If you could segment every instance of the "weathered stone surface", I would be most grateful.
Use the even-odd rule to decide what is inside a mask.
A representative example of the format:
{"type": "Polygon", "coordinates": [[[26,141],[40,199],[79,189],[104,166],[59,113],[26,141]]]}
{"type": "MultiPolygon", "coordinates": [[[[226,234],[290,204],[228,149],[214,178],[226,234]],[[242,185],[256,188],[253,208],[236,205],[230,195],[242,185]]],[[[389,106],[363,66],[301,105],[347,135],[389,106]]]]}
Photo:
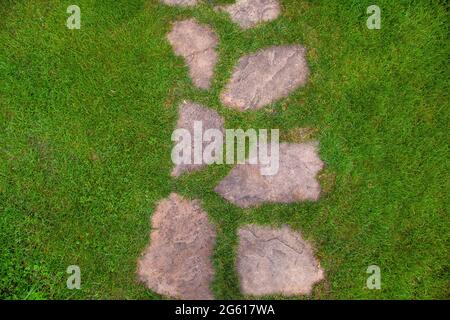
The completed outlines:
{"type": "Polygon", "coordinates": [[[199,24],[194,18],[189,20],[179,21],[174,23],[172,31],[168,35],[168,39],[177,55],[182,56],[186,61],[189,67],[190,75],[195,86],[206,90],[210,87],[218,57],[215,48],[218,44],[218,37],[210,27],[205,25],[199,24]]]}
{"type": "Polygon", "coordinates": [[[152,228],[150,244],[138,262],[138,273],[140,280],[146,284],[148,288],[160,294],[179,299],[212,299],[213,295],[210,289],[210,284],[213,277],[213,270],[211,257],[215,241],[215,228],[208,221],[207,215],[200,207],[198,201],[188,201],[173,192],[168,198],[161,201],[152,217],[152,228]]]}
{"type": "Polygon", "coordinates": [[[240,277],[241,289],[244,294],[257,296],[273,294],[280,294],[288,296],[311,293],[312,287],[315,283],[324,279],[324,273],[314,255],[312,247],[303,240],[300,233],[295,232],[286,226],[280,229],[252,225],[248,225],[238,230],[239,242],[237,265],[237,269],[240,277]]]}
{"type": "Polygon", "coordinates": [[[260,23],[275,20],[279,15],[281,10],[280,9],[279,0],[238,0],[235,4],[229,5],[219,6],[216,8],[220,11],[225,11],[229,13],[233,21],[237,23],[243,28],[245,29],[253,27],[260,23]]]}
{"type": "Polygon", "coordinates": [[[165,4],[173,6],[195,6],[200,1],[196,0],[162,0],[165,4]]]}
{"type": "Polygon", "coordinates": [[[258,109],[272,103],[281,98],[285,97],[298,88],[306,84],[309,74],[309,70],[305,56],[307,51],[303,47],[295,45],[290,46],[272,47],[261,51],[255,54],[243,57],[239,61],[237,68],[235,69],[231,79],[221,96],[221,100],[224,105],[243,111],[247,110],[258,109]]]}
{"type": "Polygon", "coordinates": [[[242,208],[252,207],[264,203],[288,203],[304,201],[318,201],[321,189],[316,177],[324,165],[318,154],[316,141],[307,143],[297,144],[281,143],[279,151],[279,171],[274,175],[267,175],[265,176],[261,174],[261,164],[249,164],[248,161],[244,164],[237,165],[228,176],[223,179],[215,189],[222,197],[242,208]]]}
{"type": "MultiPolygon", "coordinates": [[[[177,177],[186,172],[190,172],[198,170],[207,165],[203,158],[201,164],[194,164],[194,127],[195,121],[202,121],[202,133],[209,129],[215,129],[220,130],[223,135],[224,129],[224,119],[215,111],[191,102],[183,102],[179,108],[179,118],[177,124],[177,129],[185,129],[189,131],[191,135],[191,164],[179,164],[175,166],[172,172],[172,176],[177,177]]],[[[202,142],[203,150],[210,142],[202,142]]]]}

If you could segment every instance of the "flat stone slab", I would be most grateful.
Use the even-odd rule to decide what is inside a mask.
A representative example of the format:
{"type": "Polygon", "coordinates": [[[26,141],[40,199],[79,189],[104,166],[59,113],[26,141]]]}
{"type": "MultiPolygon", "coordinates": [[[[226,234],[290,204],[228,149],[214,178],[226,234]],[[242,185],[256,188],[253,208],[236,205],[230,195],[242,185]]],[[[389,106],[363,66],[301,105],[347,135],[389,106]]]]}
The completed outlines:
{"type": "Polygon", "coordinates": [[[230,81],[221,95],[221,100],[223,104],[241,111],[259,109],[289,95],[291,93],[298,88],[306,84],[309,74],[309,69],[306,59],[306,49],[297,45],[272,47],[244,57],[240,59],[230,81]]]}
{"type": "Polygon", "coordinates": [[[319,156],[316,142],[310,142],[301,144],[281,143],[279,150],[279,171],[274,175],[261,175],[261,164],[249,164],[247,159],[246,164],[240,164],[233,168],[229,175],[223,179],[215,189],[223,198],[242,208],[246,208],[259,205],[263,203],[289,203],[305,201],[317,201],[320,195],[321,189],[319,182],[317,180],[317,175],[322,169],[324,165],[319,156]]]}
{"type": "Polygon", "coordinates": [[[310,294],[315,283],[324,279],[324,273],[314,255],[312,247],[302,238],[301,234],[292,230],[286,226],[279,229],[254,225],[248,225],[238,229],[239,241],[237,264],[237,268],[240,280],[242,293],[256,296],[278,294],[288,296],[304,294],[310,294]]]}
{"type": "Polygon", "coordinates": [[[211,86],[211,82],[214,74],[214,69],[218,59],[218,55],[215,50],[219,41],[217,36],[209,26],[200,24],[194,19],[175,22],[172,30],[168,35],[168,39],[174,50],[175,54],[183,57],[186,61],[189,67],[189,73],[194,85],[202,89],[207,89],[211,86]]]}
{"type": "MultiPolygon", "coordinates": [[[[173,177],[178,177],[186,172],[191,172],[199,170],[207,165],[202,157],[202,164],[194,164],[194,126],[196,121],[202,121],[202,133],[203,135],[207,129],[216,129],[224,133],[224,119],[215,111],[191,102],[183,102],[179,107],[179,118],[177,122],[177,129],[185,129],[189,131],[191,135],[191,164],[179,164],[175,166],[171,174],[173,177]]],[[[204,149],[211,142],[202,142],[202,149],[204,149]]]]}
{"type": "Polygon", "coordinates": [[[207,215],[201,208],[198,201],[188,201],[173,192],[169,197],[159,203],[152,218],[152,228],[150,244],[138,262],[138,275],[141,281],[145,283],[148,288],[159,294],[179,299],[213,299],[213,295],[210,289],[210,284],[214,275],[211,259],[216,236],[214,226],[209,223],[207,215]]]}
{"type": "Polygon", "coordinates": [[[182,6],[186,7],[189,6],[193,6],[197,5],[199,1],[197,0],[162,0],[162,2],[168,5],[173,6],[182,6]]]}
{"type": "Polygon", "coordinates": [[[232,20],[243,28],[246,29],[253,27],[259,24],[264,22],[268,22],[276,19],[280,14],[280,7],[279,0],[238,0],[235,4],[229,5],[219,6],[215,7],[220,11],[225,11],[229,13],[232,20]]]}

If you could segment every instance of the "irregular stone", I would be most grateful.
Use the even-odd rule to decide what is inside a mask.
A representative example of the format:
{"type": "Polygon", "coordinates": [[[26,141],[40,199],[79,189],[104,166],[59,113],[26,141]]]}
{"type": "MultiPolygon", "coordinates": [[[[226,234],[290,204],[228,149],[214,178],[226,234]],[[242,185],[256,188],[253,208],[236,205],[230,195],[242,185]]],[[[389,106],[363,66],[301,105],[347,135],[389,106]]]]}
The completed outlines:
{"type": "Polygon", "coordinates": [[[189,67],[190,75],[195,86],[206,90],[210,87],[218,57],[215,48],[218,44],[218,37],[210,27],[205,25],[199,24],[194,18],[189,20],[179,21],[174,23],[172,31],[168,35],[168,39],[174,50],[176,55],[182,56],[186,61],[189,67]]]}
{"type": "Polygon", "coordinates": [[[148,288],[159,294],[179,299],[213,299],[213,295],[210,289],[210,285],[214,274],[211,260],[215,239],[215,228],[208,221],[207,215],[201,208],[197,200],[191,201],[186,200],[173,192],[169,197],[159,203],[152,218],[152,230],[150,240],[150,244],[138,262],[138,275],[141,281],[145,283],[148,288]]]}
{"type": "Polygon", "coordinates": [[[194,6],[198,4],[198,0],[162,0],[165,4],[173,6],[194,6]]]}
{"type": "Polygon", "coordinates": [[[261,51],[255,54],[243,57],[239,60],[238,65],[235,69],[231,79],[221,96],[221,100],[223,104],[241,111],[259,109],[280,99],[287,96],[296,89],[306,84],[309,74],[309,70],[305,56],[307,51],[303,47],[295,45],[290,46],[272,47],[261,51]]]}
{"type": "Polygon", "coordinates": [[[279,15],[281,10],[280,9],[279,0],[238,0],[235,4],[229,5],[219,6],[216,8],[220,11],[225,11],[229,13],[232,20],[241,26],[242,28],[247,29],[255,26],[260,23],[264,22],[268,22],[276,19],[279,15]]]}
{"type": "Polygon", "coordinates": [[[281,143],[279,150],[279,169],[277,173],[273,175],[261,175],[262,164],[249,164],[248,160],[243,164],[239,164],[232,170],[228,176],[223,179],[215,189],[222,197],[238,206],[242,208],[246,208],[259,205],[263,203],[288,203],[304,201],[318,201],[321,189],[316,177],[324,165],[318,154],[316,142],[307,142],[309,143],[297,144],[281,143]]]}
{"type": "MultiPolygon", "coordinates": [[[[191,135],[191,164],[177,164],[172,171],[171,176],[178,177],[185,172],[189,172],[196,171],[207,165],[204,158],[202,158],[202,164],[194,164],[194,125],[196,121],[202,121],[202,133],[203,135],[207,129],[218,129],[223,135],[224,131],[224,119],[215,111],[191,102],[183,102],[179,108],[179,118],[177,124],[177,129],[185,129],[189,131],[191,135]]],[[[202,147],[203,151],[210,142],[202,142],[202,147]]]]}
{"type": "Polygon", "coordinates": [[[253,295],[257,296],[275,294],[281,294],[287,296],[303,294],[310,294],[315,283],[324,279],[324,274],[319,262],[315,259],[312,247],[303,239],[300,233],[295,232],[286,226],[280,229],[275,229],[254,225],[248,225],[238,230],[239,240],[237,266],[242,292],[247,295],[253,295]]]}

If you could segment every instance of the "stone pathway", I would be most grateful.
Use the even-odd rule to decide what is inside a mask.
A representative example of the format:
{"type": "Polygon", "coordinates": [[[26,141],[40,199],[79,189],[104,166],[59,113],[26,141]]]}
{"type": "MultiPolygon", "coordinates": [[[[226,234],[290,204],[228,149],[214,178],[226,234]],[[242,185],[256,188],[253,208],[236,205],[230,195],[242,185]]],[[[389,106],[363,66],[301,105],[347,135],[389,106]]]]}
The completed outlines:
{"type": "MultiPolygon", "coordinates": [[[[191,150],[194,150],[194,125],[196,121],[201,121],[202,125],[201,130],[203,136],[207,129],[216,129],[223,133],[224,133],[224,119],[215,111],[191,102],[183,102],[179,108],[179,118],[177,124],[177,129],[185,129],[189,131],[191,135],[191,150]]],[[[199,170],[207,164],[202,158],[201,164],[194,164],[194,155],[192,152],[191,157],[191,164],[182,164],[176,165],[172,172],[172,176],[178,177],[185,172],[190,172],[199,170]]],[[[202,147],[203,151],[210,142],[203,142],[202,147]]]]}
{"type": "MultiPolygon", "coordinates": [[[[214,275],[211,259],[216,237],[214,226],[209,223],[207,213],[202,210],[198,200],[189,201],[174,193],[161,201],[153,214],[150,244],[138,262],[138,275],[148,288],[160,294],[179,299],[214,299],[210,286],[214,275]]],[[[239,243],[236,265],[243,294],[259,296],[273,294],[291,295],[310,294],[314,284],[324,279],[324,272],[314,255],[312,247],[296,232],[285,226],[281,228],[273,228],[255,225],[247,225],[238,229],[239,243]]],[[[280,143],[279,171],[274,175],[262,175],[261,165],[249,164],[252,157],[244,164],[235,166],[214,190],[226,200],[242,208],[254,207],[266,203],[287,203],[319,200],[321,189],[317,176],[324,164],[318,155],[318,142],[280,143]]],[[[282,99],[307,83],[309,72],[306,57],[306,49],[299,45],[286,45],[267,48],[241,58],[220,97],[222,104],[238,111],[255,111],[282,99]]],[[[216,49],[220,40],[210,26],[198,23],[194,18],[176,22],[167,37],[175,53],[185,59],[193,84],[200,89],[210,89],[218,57],[216,49]]],[[[281,11],[279,0],[237,0],[235,4],[218,7],[229,13],[231,19],[245,29],[276,19],[281,11]]],[[[185,101],[179,107],[178,129],[185,129],[192,137],[200,120],[202,125],[200,132],[204,133],[208,129],[216,129],[224,133],[224,119],[215,111],[195,103],[185,101]]],[[[210,162],[201,160],[196,164],[176,165],[171,173],[175,178],[184,173],[199,170],[210,162]]],[[[193,6],[201,2],[196,0],[162,0],[166,5],[193,6]]],[[[189,143],[195,151],[193,138],[189,143]]],[[[210,143],[202,143],[203,148],[210,143]]],[[[191,161],[195,160],[191,154],[191,161]]]]}
{"type": "Polygon", "coordinates": [[[309,69],[305,57],[306,50],[302,47],[297,45],[274,47],[262,50],[255,54],[243,57],[239,61],[237,66],[234,71],[231,79],[221,96],[221,100],[223,104],[241,111],[259,109],[272,103],[281,98],[285,97],[298,88],[305,85],[309,74],[309,69]]]}
{"type": "Polygon", "coordinates": [[[317,143],[292,144],[282,143],[279,150],[279,170],[277,174],[273,175],[261,175],[261,164],[254,165],[249,163],[238,165],[233,169],[227,177],[223,179],[214,190],[227,200],[237,205],[242,208],[246,208],[264,203],[288,203],[304,201],[318,201],[320,193],[320,185],[316,178],[318,173],[322,170],[324,164],[320,159],[317,150],[317,143]]]}
{"type": "Polygon", "coordinates": [[[303,294],[310,294],[314,284],[324,278],[324,273],[314,256],[312,248],[308,243],[304,241],[301,235],[286,226],[280,229],[275,229],[254,225],[248,225],[238,229],[239,241],[237,267],[241,285],[241,289],[244,294],[257,296],[275,294],[282,294],[288,296],[303,294]]]}
{"type": "Polygon", "coordinates": [[[160,294],[181,299],[212,299],[213,297],[210,287],[214,272],[212,266],[211,257],[215,241],[215,228],[209,223],[207,214],[202,210],[198,201],[188,201],[173,192],[168,198],[161,201],[157,207],[152,217],[152,228],[150,245],[138,263],[138,273],[140,280],[146,283],[147,287],[160,294]]]}
{"type": "Polygon", "coordinates": [[[175,6],[193,6],[197,5],[199,1],[197,0],[162,0],[162,2],[168,5],[175,6]]]}
{"type": "Polygon", "coordinates": [[[264,22],[268,22],[274,20],[279,16],[280,12],[280,6],[278,0],[238,0],[235,4],[222,6],[218,6],[215,8],[219,11],[225,11],[229,13],[232,20],[233,21],[239,24],[242,28],[247,29],[255,26],[259,24],[264,22]]]}
{"type": "Polygon", "coordinates": [[[210,27],[200,24],[194,19],[179,21],[174,23],[172,31],[168,35],[168,39],[176,54],[183,57],[186,61],[189,67],[190,75],[195,86],[203,89],[207,89],[211,86],[211,82],[214,74],[214,69],[217,62],[218,58],[215,48],[218,44],[218,37],[210,27]]]}

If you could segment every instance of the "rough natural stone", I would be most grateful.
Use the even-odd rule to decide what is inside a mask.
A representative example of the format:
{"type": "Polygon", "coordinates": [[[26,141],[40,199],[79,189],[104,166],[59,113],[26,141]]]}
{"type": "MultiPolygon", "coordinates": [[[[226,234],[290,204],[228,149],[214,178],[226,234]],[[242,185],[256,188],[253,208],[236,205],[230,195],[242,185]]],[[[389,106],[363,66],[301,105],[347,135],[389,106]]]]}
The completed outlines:
{"type": "Polygon", "coordinates": [[[211,82],[214,74],[214,69],[217,62],[218,58],[215,48],[218,44],[218,37],[209,26],[200,24],[194,19],[175,22],[172,30],[168,35],[168,39],[177,55],[182,56],[186,61],[189,67],[190,75],[195,86],[203,89],[207,89],[211,86],[211,82]]]}
{"type": "Polygon", "coordinates": [[[321,189],[316,177],[324,165],[318,154],[316,142],[307,142],[309,143],[297,144],[281,143],[279,150],[279,171],[274,175],[261,175],[261,164],[249,164],[249,160],[244,164],[239,164],[232,170],[228,176],[223,179],[215,189],[222,197],[242,208],[246,208],[259,205],[263,203],[288,203],[304,201],[318,201],[321,189]]]}
{"type": "Polygon", "coordinates": [[[238,0],[236,3],[231,5],[217,6],[218,11],[225,11],[229,13],[233,21],[239,24],[242,28],[247,29],[255,26],[263,22],[266,22],[274,20],[279,16],[281,10],[280,9],[279,0],[238,0]]]}
{"type": "Polygon", "coordinates": [[[207,215],[200,207],[198,201],[188,201],[173,192],[169,197],[160,202],[152,218],[152,228],[150,244],[138,262],[138,273],[140,280],[146,284],[148,288],[159,294],[179,299],[213,299],[213,295],[210,289],[210,284],[213,277],[213,270],[211,257],[215,241],[215,228],[208,221],[207,215]]]}
{"type": "MultiPolygon", "coordinates": [[[[202,121],[202,133],[209,129],[215,129],[220,130],[223,135],[224,129],[224,119],[215,111],[191,102],[183,102],[179,108],[179,118],[177,124],[177,129],[185,129],[189,131],[191,135],[191,150],[194,151],[194,125],[195,121],[202,121]]],[[[194,152],[191,152],[191,164],[179,164],[175,166],[172,172],[172,176],[177,177],[186,172],[190,172],[198,170],[207,165],[202,158],[202,164],[194,164],[194,152]]],[[[202,142],[203,150],[210,142],[202,142]]]]}
{"type": "Polygon", "coordinates": [[[173,6],[194,6],[198,4],[198,0],[162,0],[165,4],[173,6]]]}
{"type": "Polygon", "coordinates": [[[248,225],[238,230],[239,240],[237,266],[242,292],[247,295],[253,295],[257,296],[275,294],[279,294],[288,296],[304,294],[310,294],[314,284],[324,278],[324,273],[314,255],[312,247],[303,239],[300,233],[295,232],[286,226],[278,229],[253,225],[248,225]]]}
{"type": "Polygon", "coordinates": [[[240,59],[237,68],[235,69],[231,79],[221,96],[221,100],[224,105],[243,111],[250,109],[259,109],[280,99],[288,95],[297,88],[306,84],[309,73],[309,69],[305,57],[307,51],[303,47],[296,45],[272,47],[240,59]]]}

